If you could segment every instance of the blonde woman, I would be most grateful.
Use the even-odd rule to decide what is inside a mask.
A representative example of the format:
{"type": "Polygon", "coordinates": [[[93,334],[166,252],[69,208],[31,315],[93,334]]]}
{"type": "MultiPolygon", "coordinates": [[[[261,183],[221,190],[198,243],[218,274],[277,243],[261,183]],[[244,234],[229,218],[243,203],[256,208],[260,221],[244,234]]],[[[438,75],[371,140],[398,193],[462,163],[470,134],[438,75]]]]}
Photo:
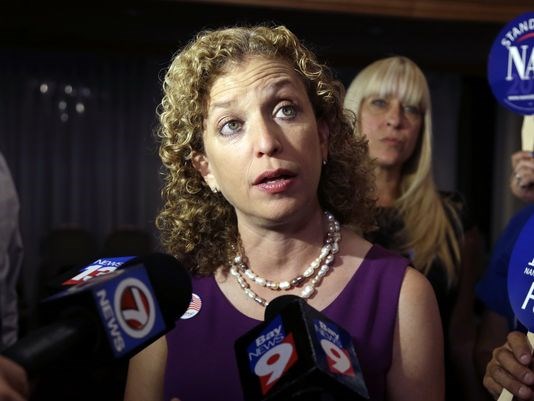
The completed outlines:
{"type": "MultiPolygon", "coordinates": [[[[367,139],[370,156],[375,162],[378,214],[378,230],[368,234],[367,238],[388,248],[398,251],[410,259],[414,267],[427,276],[435,291],[440,309],[446,342],[447,361],[455,364],[454,369],[449,369],[447,373],[458,372],[459,380],[463,379],[465,399],[473,400],[480,386],[473,383],[475,379],[471,354],[474,337],[473,289],[478,269],[476,263],[478,236],[476,230],[468,221],[464,203],[458,194],[437,191],[432,172],[432,135],[431,102],[427,80],[418,66],[407,57],[391,57],[376,61],[365,68],[357,75],[348,88],[345,100],[345,107],[357,115],[358,125],[356,132],[367,139]]],[[[460,400],[462,395],[450,393],[449,399],[460,400]]]]}

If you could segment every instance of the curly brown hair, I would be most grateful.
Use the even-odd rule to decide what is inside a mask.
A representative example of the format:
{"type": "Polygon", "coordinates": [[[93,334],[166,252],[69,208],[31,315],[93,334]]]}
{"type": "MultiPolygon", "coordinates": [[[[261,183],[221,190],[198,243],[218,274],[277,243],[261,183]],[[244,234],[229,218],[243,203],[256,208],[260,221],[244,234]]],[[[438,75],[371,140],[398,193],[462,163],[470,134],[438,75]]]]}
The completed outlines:
{"type": "Polygon", "coordinates": [[[167,251],[187,263],[193,274],[210,275],[220,266],[226,264],[230,257],[232,245],[238,241],[236,212],[220,193],[213,193],[192,164],[192,152],[203,152],[203,121],[206,116],[206,100],[214,80],[223,74],[229,63],[239,62],[250,56],[258,56],[282,60],[290,64],[300,75],[306,87],[317,119],[325,120],[330,130],[328,163],[322,170],[317,195],[322,208],[334,214],[341,223],[362,231],[374,225],[374,185],[371,176],[373,170],[368,156],[366,139],[354,137],[354,114],[343,109],[344,88],[340,82],[334,79],[332,72],[284,26],[256,26],[252,27],[234,27],[201,32],[175,56],[165,75],[163,86],[164,96],[158,110],[160,125],[158,132],[160,143],[159,153],[163,164],[164,186],[162,190],[164,205],[157,218],[156,223],[161,232],[161,241],[167,251]]]}

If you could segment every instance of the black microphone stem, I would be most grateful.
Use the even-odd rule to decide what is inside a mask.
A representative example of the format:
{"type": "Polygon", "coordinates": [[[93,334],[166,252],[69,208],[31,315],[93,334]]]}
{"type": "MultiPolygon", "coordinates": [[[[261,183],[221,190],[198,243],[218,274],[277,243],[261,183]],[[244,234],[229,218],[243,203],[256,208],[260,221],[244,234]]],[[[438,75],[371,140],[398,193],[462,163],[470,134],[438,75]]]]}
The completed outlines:
{"type": "Polygon", "coordinates": [[[3,351],[2,355],[21,365],[26,371],[29,378],[34,378],[38,372],[44,371],[50,363],[50,361],[57,361],[73,352],[79,353],[83,346],[89,344],[94,344],[94,336],[97,335],[93,322],[85,317],[81,316],[72,318],[45,326],[37,329],[18,341],[17,343],[3,351]]]}

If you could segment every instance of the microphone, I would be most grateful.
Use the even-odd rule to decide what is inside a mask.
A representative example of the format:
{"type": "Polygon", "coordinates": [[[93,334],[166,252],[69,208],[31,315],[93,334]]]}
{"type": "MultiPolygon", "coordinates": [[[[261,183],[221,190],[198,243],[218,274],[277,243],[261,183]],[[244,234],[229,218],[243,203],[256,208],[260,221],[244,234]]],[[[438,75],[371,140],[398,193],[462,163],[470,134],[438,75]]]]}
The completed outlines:
{"type": "Polygon", "coordinates": [[[44,300],[41,306],[44,319],[48,324],[40,327],[1,353],[24,367],[30,378],[43,371],[50,363],[60,360],[70,360],[90,357],[100,361],[129,358],[172,329],[177,319],[186,311],[192,297],[192,287],[190,275],[180,263],[172,256],[158,253],[128,260],[119,269],[73,286],[44,300]]]}
{"type": "Polygon", "coordinates": [[[276,298],[267,305],[265,312],[265,321],[237,339],[235,343],[235,350],[245,401],[316,400],[326,401],[331,400],[368,400],[369,396],[350,334],[311,306],[302,298],[292,295],[285,295],[276,298]]]}

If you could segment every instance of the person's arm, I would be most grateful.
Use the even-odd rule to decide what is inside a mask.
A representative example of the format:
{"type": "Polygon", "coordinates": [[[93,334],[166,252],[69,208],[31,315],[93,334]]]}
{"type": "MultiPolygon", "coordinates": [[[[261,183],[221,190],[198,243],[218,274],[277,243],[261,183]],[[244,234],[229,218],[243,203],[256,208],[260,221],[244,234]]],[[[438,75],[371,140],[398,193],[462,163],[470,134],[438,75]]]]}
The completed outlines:
{"type": "Polygon", "coordinates": [[[444,400],[444,378],[443,337],[438,306],[432,287],[426,278],[414,269],[408,268],[400,291],[398,316],[394,336],[392,363],[387,379],[387,392],[389,401],[400,401],[427,400],[440,401],[444,400]]]}
{"type": "Polygon", "coordinates": [[[17,285],[22,267],[23,250],[21,236],[18,225],[14,229],[10,239],[8,249],[8,264],[9,268],[4,273],[0,273],[2,283],[1,284],[3,301],[1,314],[3,313],[1,320],[1,333],[0,344],[7,346],[13,345],[18,340],[19,322],[19,311],[17,285]]]}
{"type": "Polygon", "coordinates": [[[534,202],[534,158],[531,152],[521,151],[514,153],[511,158],[513,173],[510,182],[510,187],[513,194],[524,202],[534,202]]]}
{"type": "Polygon", "coordinates": [[[534,373],[530,367],[532,362],[532,357],[529,343],[525,334],[520,332],[515,331],[508,334],[505,344],[497,348],[493,351],[492,358],[487,366],[483,382],[485,387],[496,400],[498,397],[504,387],[520,400],[530,400],[534,398],[534,394],[532,387],[534,384],[534,373]]]}
{"type": "Polygon", "coordinates": [[[163,395],[164,377],[167,353],[167,346],[165,337],[162,337],[130,359],[124,398],[124,401],[163,401],[163,395]]]}
{"type": "Polygon", "coordinates": [[[4,157],[0,153],[0,188],[2,188],[2,196],[0,200],[0,240],[2,256],[0,262],[0,348],[10,346],[16,342],[18,335],[18,317],[17,292],[16,287],[22,266],[22,244],[19,226],[19,200],[14,182],[8,166],[4,157]]]}
{"type": "Polygon", "coordinates": [[[23,368],[7,358],[0,356],[0,401],[23,401],[28,399],[29,395],[29,382],[26,373],[23,368]]]}

